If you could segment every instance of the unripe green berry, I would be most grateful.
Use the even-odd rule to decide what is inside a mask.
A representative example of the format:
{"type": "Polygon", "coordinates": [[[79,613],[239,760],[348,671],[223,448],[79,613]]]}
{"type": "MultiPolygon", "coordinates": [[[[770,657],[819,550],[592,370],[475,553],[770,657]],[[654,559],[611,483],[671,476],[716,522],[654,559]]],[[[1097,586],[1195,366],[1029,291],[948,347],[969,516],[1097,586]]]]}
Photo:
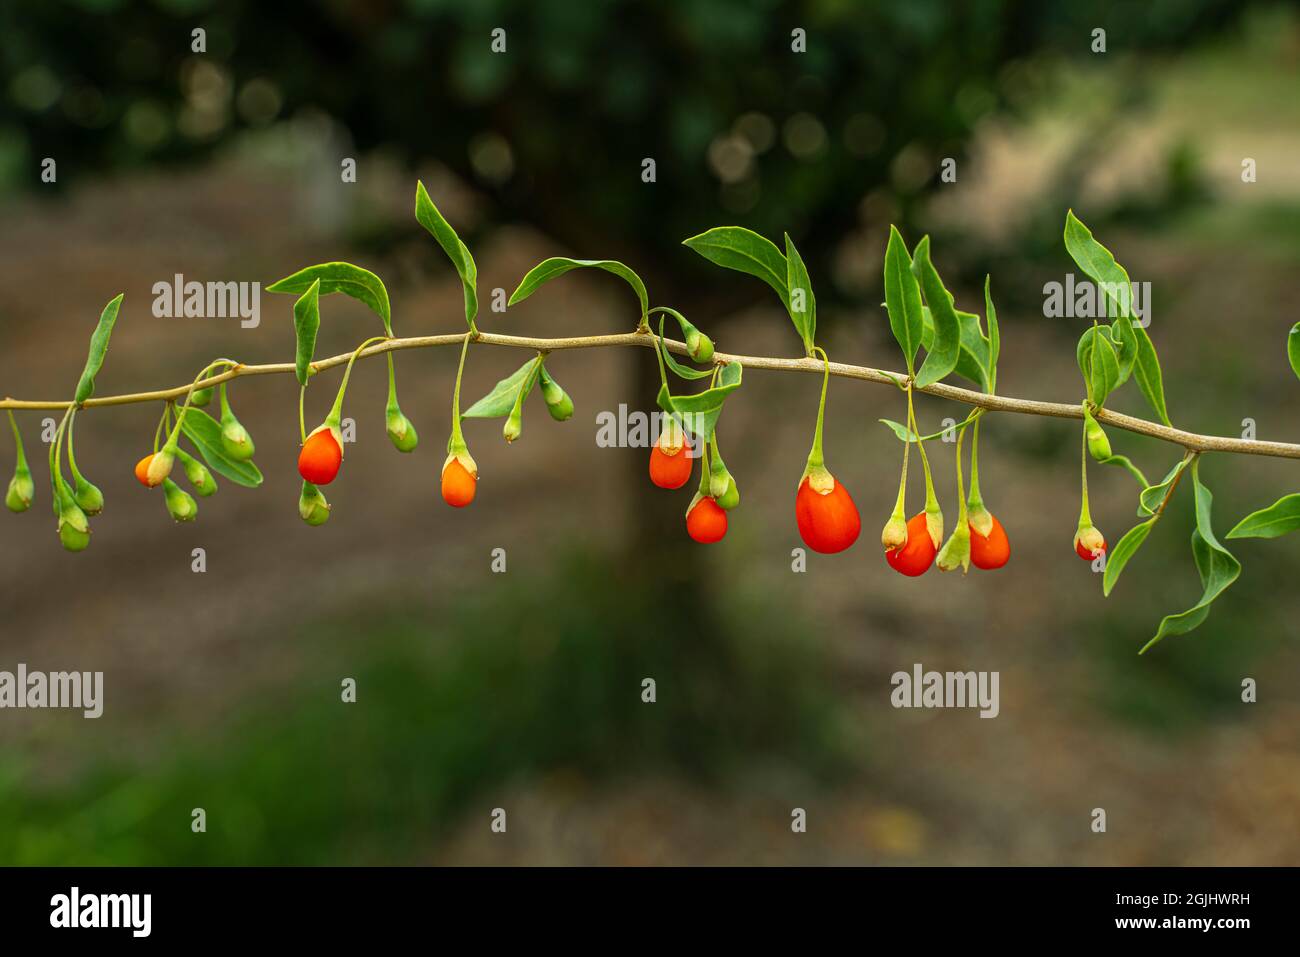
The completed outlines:
{"type": "Polygon", "coordinates": [[[418,435],[413,425],[405,415],[399,410],[391,410],[386,417],[386,429],[388,437],[397,450],[403,452],[411,452],[416,448],[418,441],[418,435]]]}
{"type": "Polygon", "coordinates": [[[254,444],[248,432],[233,415],[227,418],[223,417],[221,436],[223,448],[228,456],[237,461],[244,461],[250,459],[254,454],[254,444]]]}
{"type": "Polygon", "coordinates": [[[309,526],[318,526],[323,524],[329,519],[330,507],[324,496],[314,484],[304,481],[300,497],[299,508],[300,516],[309,526]]]}
{"type": "Polygon", "coordinates": [[[182,489],[168,477],[163,482],[165,504],[170,515],[178,522],[185,522],[194,520],[197,516],[197,505],[193,497],[182,489]]]}
{"type": "Polygon", "coordinates": [[[29,508],[33,499],[35,492],[34,482],[30,471],[24,468],[20,468],[16,471],[9,484],[5,500],[6,506],[13,512],[21,512],[29,508]]]}
{"type": "Polygon", "coordinates": [[[78,474],[73,493],[74,500],[86,515],[93,516],[103,511],[104,497],[101,490],[83,477],[78,474]]]}
{"type": "Polygon", "coordinates": [[[210,404],[214,391],[212,387],[198,389],[193,391],[190,401],[192,406],[199,407],[205,407],[210,404]]]}
{"type": "Polygon", "coordinates": [[[215,493],[217,487],[213,477],[205,465],[183,451],[178,449],[178,455],[187,479],[199,496],[208,497],[215,493]]]}

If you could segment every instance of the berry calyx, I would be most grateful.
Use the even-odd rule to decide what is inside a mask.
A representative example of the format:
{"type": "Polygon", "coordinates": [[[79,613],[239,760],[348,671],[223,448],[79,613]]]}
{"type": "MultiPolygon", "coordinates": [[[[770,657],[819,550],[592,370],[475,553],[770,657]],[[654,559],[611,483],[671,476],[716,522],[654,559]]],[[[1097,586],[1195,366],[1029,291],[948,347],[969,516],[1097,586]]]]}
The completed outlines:
{"type": "Polygon", "coordinates": [[[145,457],[138,462],[135,468],[135,475],[140,482],[150,488],[160,485],[169,475],[174,464],[175,454],[165,447],[161,451],[145,457]]]}
{"type": "Polygon", "coordinates": [[[727,513],[712,496],[702,496],[697,494],[687,513],[687,532],[694,541],[705,544],[710,544],[721,540],[726,535],[728,524],[727,513]]]}
{"type": "Polygon", "coordinates": [[[334,429],[326,424],[319,427],[308,436],[301,449],[298,461],[298,470],[303,479],[316,485],[325,485],[333,481],[337,475],[343,458],[342,447],[334,429]]]}
{"type": "Polygon", "coordinates": [[[467,506],[475,499],[477,482],[477,471],[472,459],[469,460],[470,466],[466,466],[463,461],[468,455],[458,456],[453,454],[449,456],[444,465],[441,477],[441,488],[442,496],[448,505],[459,508],[467,506]]]}
{"type": "Polygon", "coordinates": [[[399,409],[390,408],[386,414],[386,432],[393,446],[399,451],[408,453],[414,450],[418,442],[418,435],[412,423],[399,409]]]}
{"type": "Polygon", "coordinates": [[[796,520],[801,538],[810,549],[825,554],[834,554],[849,548],[857,539],[861,529],[860,515],[848,491],[823,468],[824,475],[806,474],[797,491],[795,507],[796,520]],[[831,486],[825,491],[820,491],[819,486],[826,489],[825,480],[828,476],[831,486]]]}
{"type": "Polygon", "coordinates": [[[1001,524],[995,516],[985,512],[990,522],[987,534],[983,533],[977,526],[973,515],[969,523],[970,531],[970,556],[972,564],[983,570],[991,570],[1000,568],[1006,564],[1010,555],[1009,540],[1001,524]]]}
{"type": "Polygon", "coordinates": [[[924,574],[934,562],[936,551],[927,522],[926,512],[922,511],[913,516],[907,523],[907,539],[902,547],[886,551],[885,556],[887,563],[898,572],[910,577],[915,577],[924,574]]]}

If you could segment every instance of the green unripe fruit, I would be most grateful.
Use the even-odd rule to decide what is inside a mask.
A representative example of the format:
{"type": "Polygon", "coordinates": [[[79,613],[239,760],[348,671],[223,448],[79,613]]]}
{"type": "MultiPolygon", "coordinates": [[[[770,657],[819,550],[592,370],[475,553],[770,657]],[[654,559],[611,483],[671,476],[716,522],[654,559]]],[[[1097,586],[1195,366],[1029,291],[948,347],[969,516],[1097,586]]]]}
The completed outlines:
{"type": "Polygon", "coordinates": [[[163,482],[165,504],[170,515],[178,522],[185,522],[194,520],[197,516],[197,505],[194,498],[168,477],[163,482]]]}
{"type": "Polygon", "coordinates": [[[542,368],[540,373],[541,383],[541,391],[551,417],[557,421],[564,421],[571,417],[574,411],[574,405],[571,399],[562,387],[542,368]]]}
{"type": "Polygon", "coordinates": [[[192,485],[196,493],[202,497],[208,497],[215,493],[217,487],[213,477],[205,465],[183,451],[178,449],[177,455],[180,461],[188,482],[192,485]]]}
{"type": "Polygon", "coordinates": [[[728,511],[737,507],[740,501],[740,495],[736,484],[733,477],[728,474],[728,483],[727,488],[723,495],[716,497],[716,503],[721,508],[728,511]]]}
{"type": "Polygon", "coordinates": [[[397,450],[403,452],[411,452],[416,448],[418,441],[418,435],[413,425],[405,415],[399,410],[390,410],[386,417],[386,429],[388,437],[397,450]]]}
{"type": "Polygon", "coordinates": [[[190,399],[191,405],[198,407],[205,407],[209,405],[213,396],[213,388],[209,387],[200,389],[194,390],[190,399]]]}
{"type": "Polygon", "coordinates": [[[21,468],[16,471],[9,484],[5,500],[6,506],[15,513],[24,511],[30,507],[35,491],[34,481],[29,469],[21,468]]]}
{"type": "Polygon", "coordinates": [[[73,497],[76,503],[88,517],[99,514],[103,509],[104,497],[100,489],[78,474],[75,483],[73,497]]]}
{"type": "Polygon", "coordinates": [[[330,507],[324,496],[314,484],[304,481],[299,504],[300,517],[310,526],[318,526],[323,524],[329,519],[330,507]]]}
{"type": "Polygon", "coordinates": [[[227,419],[223,417],[221,433],[221,439],[224,450],[229,457],[238,461],[245,461],[254,455],[255,447],[250,435],[238,420],[231,416],[227,419]]]}
{"type": "Polygon", "coordinates": [[[88,546],[90,538],[89,529],[83,530],[76,528],[73,524],[61,522],[58,530],[61,543],[66,550],[72,552],[79,552],[85,550],[88,546]]]}
{"type": "Polygon", "coordinates": [[[522,411],[520,406],[517,402],[515,407],[507,418],[503,428],[503,436],[508,444],[519,438],[522,430],[522,411]]]}
{"type": "Polygon", "coordinates": [[[687,335],[686,342],[689,355],[695,362],[706,363],[712,359],[714,352],[714,347],[710,338],[696,329],[687,335]]]}
{"type": "Polygon", "coordinates": [[[1086,425],[1086,436],[1089,452],[1094,458],[1100,461],[1110,458],[1112,454],[1112,449],[1108,437],[1100,425],[1093,419],[1089,419],[1086,425]]]}

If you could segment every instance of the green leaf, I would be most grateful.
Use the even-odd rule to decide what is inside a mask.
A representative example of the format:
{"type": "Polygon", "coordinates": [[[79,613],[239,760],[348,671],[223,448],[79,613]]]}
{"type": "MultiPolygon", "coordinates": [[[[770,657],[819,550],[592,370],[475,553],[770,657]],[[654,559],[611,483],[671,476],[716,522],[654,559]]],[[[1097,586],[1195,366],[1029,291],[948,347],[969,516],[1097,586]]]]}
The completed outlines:
{"type": "Polygon", "coordinates": [[[1204,622],[1215,599],[1240,576],[1241,564],[1218,541],[1214,534],[1211,521],[1212,493],[1199,479],[1199,460],[1194,460],[1191,469],[1195,493],[1196,526],[1191,537],[1192,551],[1203,588],[1202,598],[1191,608],[1181,613],[1167,616],[1162,620],[1155,636],[1139,652],[1144,653],[1164,638],[1188,633],[1204,622]]]}
{"type": "Polygon", "coordinates": [[[677,360],[668,349],[664,347],[664,339],[663,330],[664,320],[661,315],[658,333],[658,348],[668,368],[681,378],[688,380],[696,380],[713,375],[713,369],[696,369],[685,365],[677,360]]]}
{"type": "Polygon", "coordinates": [[[418,222],[430,232],[451,261],[462,281],[467,324],[473,329],[478,307],[476,290],[477,270],[472,256],[455,231],[442,215],[430,198],[422,182],[417,181],[415,216],[418,222]]]}
{"type": "Polygon", "coordinates": [[[935,331],[926,358],[917,374],[916,385],[921,388],[941,380],[956,368],[961,348],[961,325],[953,305],[953,297],[948,293],[930,259],[930,241],[928,235],[918,243],[913,260],[913,270],[918,276],[920,287],[930,311],[935,331]]]}
{"type": "MultiPolygon", "coordinates": [[[[879,421],[889,427],[902,442],[918,441],[917,434],[904,424],[882,417],[879,421]]],[[[945,428],[928,435],[919,437],[919,441],[930,441],[940,438],[950,430],[945,428]]],[[[955,433],[961,431],[975,420],[972,415],[951,427],[955,433]]]]}
{"type": "Polygon", "coordinates": [[[1106,557],[1103,579],[1103,594],[1108,597],[1125,566],[1144,542],[1158,519],[1158,516],[1154,516],[1128,530],[1106,557]]]}
{"type": "Polygon", "coordinates": [[[123,292],[110,301],[104,308],[90,340],[88,357],[74,394],[74,401],[78,403],[84,402],[92,396],[94,391],[95,377],[101,368],[105,359],[110,339],[124,295],[123,292]]]}
{"type": "Polygon", "coordinates": [[[592,267],[601,269],[623,278],[634,290],[639,300],[642,323],[647,320],[648,298],[645,286],[639,276],[623,263],[610,260],[580,260],[563,257],[551,257],[538,264],[524,276],[508,301],[508,305],[513,305],[527,298],[543,284],[575,268],[592,267]]]}
{"type": "Polygon", "coordinates": [[[1124,468],[1137,481],[1139,485],[1145,487],[1148,485],[1148,481],[1143,472],[1126,456],[1118,454],[1114,454],[1106,458],[1099,460],[1099,463],[1105,465],[1114,465],[1124,468]]]}
{"type": "Polygon", "coordinates": [[[884,260],[884,279],[887,309],[891,330],[903,353],[910,374],[913,370],[915,355],[921,343],[923,328],[922,306],[919,283],[911,270],[911,261],[902,238],[896,227],[892,226],[884,260]]]}
{"type": "Polygon", "coordinates": [[[239,485],[250,488],[257,488],[264,481],[261,472],[251,460],[236,461],[225,453],[221,438],[221,426],[214,418],[202,410],[191,406],[186,410],[182,424],[182,432],[194,445],[208,466],[216,473],[239,485]]]}
{"type": "Polygon", "coordinates": [[[1288,335],[1287,346],[1288,356],[1291,366],[1297,377],[1300,377],[1300,322],[1298,322],[1291,329],[1288,335]]]}
{"type": "Polygon", "coordinates": [[[462,413],[462,418],[490,418],[510,415],[523,388],[525,399],[536,381],[535,371],[540,362],[537,356],[527,360],[522,366],[509,376],[499,381],[490,392],[462,413]]]}
{"type": "Polygon", "coordinates": [[[788,308],[792,321],[804,344],[807,354],[811,356],[813,351],[816,323],[816,305],[809,275],[804,263],[787,232],[784,237],[786,249],[788,302],[788,308]],[[800,290],[804,295],[797,295],[800,290]]]}
{"type": "Polygon", "coordinates": [[[1085,331],[1079,341],[1076,351],[1077,362],[1087,385],[1090,400],[1100,407],[1105,400],[1118,384],[1119,376],[1118,363],[1113,342],[1105,326],[1093,326],[1085,331]]]}
{"type": "Polygon", "coordinates": [[[777,294],[786,308],[790,311],[789,274],[786,259],[775,245],[764,237],[744,227],[725,226],[714,228],[685,240],[683,244],[718,265],[758,277],[768,284],[777,294]]]}
{"type": "Polygon", "coordinates": [[[743,368],[739,363],[729,362],[721,367],[716,385],[700,393],[673,396],[662,385],[656,402],[667,412],[675,412],[681,415],[683,428],[708,441],[712,440],[715,427],[726,398],[741,385],[743,368]]]}
{"type": "Polygon", "coordinates": [[[1153,515],[1168,493],[1170,488],[1189,463],[1189,459],[1183,458],[1171,468],[1162,481],[1156,485],[1144,488],[1140,495],[1138,516],[1153,515]]]}
{"type": "Polygon", "coordinates": [[[313,358],[315,345],[320,322],[319,303],[320,280],[315,280],[307,290],[294,304],[294,317],[296,344],[295,371],[299,384],[306,387],[310,373],[310,364],[313,358]]]}
{"type": "Polygon", "coordinates": [[[1267,508],[1253,512],[1244,518],[1225,536],[1229,539],[1242,538],[1274,538],[1300,528],[1300,493],[1285,496],[1267,508]]]}
{"type": "Polygon", "coordinates": [[[306,292],[315,282],[319,282],[318,295],[342,293],[360,301],[377,314],[381,318],[386,332],[391,335],[391,310],[386,288],[378,276],[367,270],[346,262],[330,262],[307,267],[266,287],[267,292],[300,295],[306,292]]]}
{"type": "MultiPolygon", "coordinates": [[[[989,380],[990,343],[981,330],[979,315],[958,310],[954,310],[960,324],[961,346],[954,372],[970,381],[986,391],[992,391],[992,384],[989,380]]],[[[934,327],[933,318],[928,307],[922,307],[923,318],[922,347],[929,350],[934,339],[934,327]]]]}
{"type": "Polygon", "coordinates": [[[1070,210],[1067,215],[1064,237],[1067,250],[1078,265],[1099,287],[1110,303],[1116,318],[1113,324],[1114,340],[1121,347],[1117,357],[1120,384],[1128,378],[1130,367],[1145,398],[1164,424],[1170,425],[1163,390],[1162,374],[1155,348],[1146,330],[1132,322],[1131,286],[1128,274],[1109,251],[1094,239],[1090,231],[1070,210]]]}
{"type": "Polygon", "coordinates": [[[990,291],[991,276],[987,273],[984,292],[986,311],[986,320],[988,328],[989,358],[988,366],[990,383],[989,392],[993,391],[996,383],[996,368],[1000,353],[1000,331],[997,318],[990,291]]]}

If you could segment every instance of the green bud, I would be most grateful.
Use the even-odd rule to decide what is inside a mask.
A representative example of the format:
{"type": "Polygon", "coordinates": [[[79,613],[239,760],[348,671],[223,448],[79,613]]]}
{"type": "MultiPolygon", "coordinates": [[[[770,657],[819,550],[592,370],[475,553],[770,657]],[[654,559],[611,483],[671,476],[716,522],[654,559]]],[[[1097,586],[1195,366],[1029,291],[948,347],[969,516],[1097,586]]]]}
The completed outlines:
{"type": "Polygon", "coordinates": [[[714,347],[710,338],[697,330],[693,330],[686,336],[686,343],[689,355],[695,362],[706,363],[712,359],[714,351],[714,347]]]}
{"type": "Polygon", "coordinates": [[[562,387],[549,374],[543,365],[540,371],[540,383],[542,394],[551,417],[557,421],[565,421],[573,415],[574,405],[571,399],[562,387]]]}
{"type": "Polygon", "coordinates": [[[726,490],[721,496],[715,496],[716,502],[720,508],[728,511],[738,506],[740,499],[738,488],[732,476],[728,475],[728,482],[726,490]]]}
{"type": "Polygon", "coordinates": [[[1086,435],[1089,452],[1098,462],[1112,457],[1112,449],[1108,437],[1100,425],[1095,419],[1089,421],[1086,426],[1086,435]]]}
{"type": "Polygon", "coordinates": [[[958,526],[947,541],[939,551],[935,561],[941,571],[951,571],[960,566],[965,574],[969,567],[970,561],[970,525],[965,522],[958,522],[958,526]]]}
{"type": "Polygon", "coordinates": [[[906,543],[908,536],[906,519],[900,515],[893,515],[882,530],[881,540],[884,548],[890,550],[903,547],[906,543]]]}
{"type": "Polygon", "coordinates": [[[936,503],[935,507],[925,510],[927,530],[937,550],[942,543],[944,522],[942,512],[936,503]]]}
{"type": "Polygon", "coordinates": [[[9,484],[5,500],[6,506],[15,513],[24,511],[30,507],[35,491],[34,482],[30,470],[24,467],[19,467],[16,471],[9,484]]]}
{"type": "Polygon", "coordinates": [[[205,407],[209,405],[213,396],[213,387],[194,390],[190,400],[192,405],[196,407],[205,407]]]}
{"type": "Polygon", "coordinates": [[[418,436],[414,427],[407,417],[398,409],[389,409],[386,418],[386,428],[389,439],[397,450],[403,452],[410,452],[415,449],[418,441],[418,436]]]}
{"type": "Polygon", "coordinates": [[[194,498],[168,477],[163,481],[164,499],[168,511],[175,521],[180,522],[193,521],[197,516],[197,505],[194,498]]]}
{"type": "Polygon", "coordinates": [[[250,435],[235,416],[229,405],[226,389],[226,383],[222,382],[220,394],[221,415],[220,420],[222,445],[227,455],[238,462],[250,459],[254,454],[254,444],[250,435]]]}
{"type": "Polygon", "coordinates": [[[301,518],[310,526],[318,526],[323,524],[329,519],[330,507],[325,497],[314,484],[304,481],[300,497],[299,510],[301,518]]]}
{"type": "Polygon", "coordinates": [[[104,504],[104,497],[100,489],[79,474],[75,478],[73,497],[76,503],[86,515],[93,516],[102,512],[104,504]]]}
{"type": "Polygon", "coordinates": [[[217,489],[215,480],[206,466],[182,450],[178,449],[177,453],[188,482],[192,485],[197,494],[202,497],[210,497],[217,489]]]}
{"type": "Polygon", "coordinates": [[[522,409],[520,404],[516,403],[510,414],[507,418],[503,428],[503,436],[508,444],[519,438],[522,430],[522,409]]]}
{"type": "Polygon", "coordinates": [[[89,529],[84,530],[78,529],[70,523],[60,522],[58,532],[61,543],[66,550],[72,552],[79,552],[85,550],[88,546],[90,538],[89,529]]]}

